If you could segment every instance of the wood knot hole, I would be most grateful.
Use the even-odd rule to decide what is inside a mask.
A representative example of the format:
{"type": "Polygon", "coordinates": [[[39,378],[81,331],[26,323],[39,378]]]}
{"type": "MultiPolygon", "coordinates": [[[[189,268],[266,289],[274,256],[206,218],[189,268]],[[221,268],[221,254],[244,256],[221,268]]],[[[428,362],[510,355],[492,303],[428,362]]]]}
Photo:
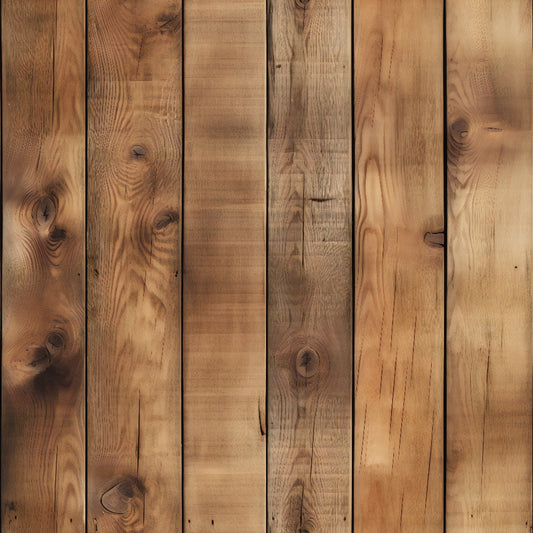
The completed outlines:
{"type": "Polygon", "coordinates": [[[156,217],[154,222],[154,226],[156,230],[162,230],[170,224],[174,222],[178,222],[179,216],[177,212],[172,210],[166,210],[168,211],[163,211],[159,213],[156,217]]]}
{"type": "Polygon", "coordinates": [[[455,142],[460,144],[464,143],[470,132],[470,128],[468,123],[465,119],[460,119],[452,123],[451,128],[451,136],[455,142]]]}
{"type": "Polygon", "coordinates": [[[56,207],[54,202],[52,198],[47,195],[39,200],[36,211],[36,221],[39,226],[46,228],[50,226],[53,222],[55,218],[56,214],[56,207]]]}
{"type": "Polygon", "coordinates": [[[53,332],[48,335],[46,342],[46,347],[48,351],[51,355],[55,355],[60,352],[64,345],[64,340],[62,335],[56,332],[53,332]]]}
{"type": "Polygon", "coordinates": [[[133,158],[137,159],[144,158],[146,155],[146,149],[144,146],[138,145],[134,145],[131,149],[131,154],[133,158]]]}
{"type": "Polygon", "coordinates": [[[296,370],[298,374],[305,378],[309,378],[313,376],[318,372],[320,364],[320,360],[319,356],[315,350],[309,347],[303,347],[298,353],[296,359],[296,370]]]}
{"type": "Polygon", "coordinates": [[[101,505],[109,512],[115,514],[125,514],[129,512],[130,507],[143,491],[139,485],[133,479],[126,479],[117,483],[101,495],[101,505]]]}
{"type": "Polygon", "coordinates": [[[426,232],[424,236],[424,240],[425,244],[431,247],[445,247],[445,236],[444,232],[426,232]]]}

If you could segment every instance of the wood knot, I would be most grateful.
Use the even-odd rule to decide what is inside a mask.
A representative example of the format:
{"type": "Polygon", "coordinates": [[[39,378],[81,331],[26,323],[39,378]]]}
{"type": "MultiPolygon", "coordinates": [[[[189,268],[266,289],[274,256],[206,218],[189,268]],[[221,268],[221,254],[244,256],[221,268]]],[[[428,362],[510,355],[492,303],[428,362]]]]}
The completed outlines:
{"type": "Polygon", "coordinates": [[[35,371],[41,373],[51,366],[55,358],[60,355],[63,350],[65,343],[65,341],[62,333],[58,332],[50,332],[42,346],[36,347],[33,351],[33,359],[29,362],[29,366],[35,371]]]}
{"type": "Polygon", "coordinates": [[[66,230],[60,228],[54,227],[54,229],[50,232],[49,239],[52,245],[53,244],[58,244],[65,240],[67,235],[67,234],[66,230]]]}
{"type": "Polygon", "coordinates": [[[179,215],[176,211],[170,210],[165,210],[156,215],[154,222],[154,228],[157,230],[162,230],[170,224],[173,223],[177,223],[179,220],[179,215]]]}
{"type": "Polygon", "coordinates": [[[56,207],[55,202],[53,198],[49,196],[45,196],[38,201],[36,206],[35,219],[38,226],[43,229],[46,229],[50,227],[54,221],[56,216],[56,207]]]}
{"type": "Polygon", "coordinates": [[[102,494],[101,499],[101,504],[105,510],[113,514],[127,515],[131,514],[133,505],[135,506],[136,501],[141,501],[141,498],[144,493],[144,489],[141,485],[138,480],[132,478],[128,478],[120,481],[102,494]]]}
{"type": "Polygon", "coordinates": [[[131,149],[131,156],[136,159],[140,159],[145,157],[147,152],[145,147],[141,145],[133,145],[131,149]]]}
{"type": "Polygon", "coordinates": [[[63,336],[59,333],[53,332],[48,335],[46,342],[46,347],[50,354],[54,355],[59,353],[65,344],[63,336]]]}
{"type": "Polygon", "coordinates": [[[318,372],[320,365],[320,360],[319,356],[315,350],[307,346],[299,351],[296,357],[296,370],[301,377],[308,378],[312,377],[318,372]]]}
{"type": "Polygon", "coordinates": [[[424,240],[425,244],[431,247],[439,247],[443,248],[445,245],[445,235],[443,231],[438,232],[426,232],[424,236],[424,240]]]}
{"type": "Polygon", "coordinates": [[[33,354],[33,360],[28,365],[39,372],[45,371],[44,370],[49,367],[52,361],[52,356],[48,350],[46,346],[41,346],[34,349],[33,354]]]}
{"type": "Polygon", "coordinates": [[[465,143],[470,132],[470,127],[467,121],[463,119],[460,119],[455,121],[451,124],[450,131],[451,138],[458,144],[463,144],[465,143]]]}
{"type": "Polygon", "coordinates": [[[310,0],[295,0],[296,6],[302,9],[305,9],[308,4],[310,0]]]}

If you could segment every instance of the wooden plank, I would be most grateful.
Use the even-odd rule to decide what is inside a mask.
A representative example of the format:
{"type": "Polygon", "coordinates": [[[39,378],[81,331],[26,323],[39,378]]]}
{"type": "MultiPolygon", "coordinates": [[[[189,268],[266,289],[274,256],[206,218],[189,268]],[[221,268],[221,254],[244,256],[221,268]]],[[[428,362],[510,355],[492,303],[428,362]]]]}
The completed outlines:
{"type": "Polygon", "coordinates": [[[269,175],[268,342],[269,387],[268,394],[268,523],[270,532],[347,532],[351,530],[352,502],[351,496],[352,372],[352,247],[351,104],[351,5],[347,0],[334,0],[330,2],[270,0],[268,4],[269,44],[268,62],[269,84],[268,144],[269,175]]]}
{"type": "Polygon", "coordinates": [[[84,269],[85,127],[84,110],[85,88],[84,2],[79,0],[58,0],[54,2],[4,0],[2,4],[3,248],[2,277],[2,474],[1,530],[8,532],[49,531],[78,532],[84,529],[85,458],[84,453],[84,356],[85,352],[84,269]]]}
{"type": "Polygon", "coordinates": [[[191,0],[185,3],[185,117],[184,308],[183,364],[184,368],[184,528],[186,532],[203,533],[210,531],[237,533],[265,531],[265,433],[264,410],[266,372],[265,335],[265,247],[266,190],[265,186],[266,98],[265,4],[258,0],[191,0]]]}
{"type": "Polygon", "coordinates": [[[532,221],[532,3],[528,0],[447,0],[448,175],[448,351],[447,360],[448,408],[446,509],[448,532],[494,532],[529,531],[532,526],[532,398],[533,382],[531,285],[532,221]]]}
{"type": "Polygon", "coordinates": [[[408,0],[400,2],[357,0],[354,5],[355,43],[354,55],[355,83],[356,251],[355,339],[354,532],[408,531],[443,532],[443,375],[444,370],[443,287],[444,208],[443,203],[443,5],[441,1],[408,0]]]}
{"type": "Polygon", "coordinates": [[[88,163],[88,530],[110,532],[139,531],[181,532],[181,365],[180,361],[181,257],[181,101],[181,40],[182,14],[180,0],[154,0],[150,2],[111,0],[90,0],[88,6],[88,163]]]}

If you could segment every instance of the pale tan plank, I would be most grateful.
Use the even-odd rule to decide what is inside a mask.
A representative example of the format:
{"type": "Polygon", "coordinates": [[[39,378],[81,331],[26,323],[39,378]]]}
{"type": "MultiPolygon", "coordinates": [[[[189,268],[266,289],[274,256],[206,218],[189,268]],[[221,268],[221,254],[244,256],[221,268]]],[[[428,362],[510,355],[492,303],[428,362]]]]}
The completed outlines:
{"type": "Polygon", "coordinates": [[[244,533],[265,531],[265,440],[264,410],[266,370],[265,335],[265,217],[266,213],[265,154],[266,69],[265,64],[265,3],[260,1],[191,0],[185,3],[185,151],[184,196],[184,403],[184,531],[199,533],[211,532],[244,533]]]}
{"type": "Polygon", "coordinates": [[[532,514],[532,327],[531,296],[532,208],[532,3],[527,0],[448,0],[447,5],[448,138],[448,225],[449,229],[448,272],[448,382],[447,487],[446,502],[448,531],[506,533],[530,530],[532,514]]]}

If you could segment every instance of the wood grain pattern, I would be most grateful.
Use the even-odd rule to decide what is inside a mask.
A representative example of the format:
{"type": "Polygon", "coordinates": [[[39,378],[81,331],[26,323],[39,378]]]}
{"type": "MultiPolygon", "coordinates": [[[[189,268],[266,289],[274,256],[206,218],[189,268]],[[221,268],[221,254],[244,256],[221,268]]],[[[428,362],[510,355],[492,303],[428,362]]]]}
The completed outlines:
{"type": "Polygon", "coordinates": [[[3,257],[2,274],[2,474],[1,530],[7,532],[51,531],[78,532],[84,528],[84,302],[84,148],[85,144],[84,99],[84,2],[76,0],[58,0],[54,2],[4,0],[2,4],[3,257]]]}
{"type": "Polygon", "coordinates": [[[441,532],[443,527],[443,337],[443,243],[443,147],[442,2],[357,0],[354,7],[355,133],[356,208],[355,339],[354,532],[441,532]]]}
{"type": "Polygon", "coordinates": [[[448,532],[487,532],[496,533],[530,531],[532,524],[532,303],[531,299],[532,207],[532,3],[527,0],[448,0],[447,5],[448,138],[448,343],[447,372],[448,380],[447,487],[446,502],[448,532]]]}
{"type": "Polygon", "coordinates": [[[269,81],[268,148],[269,168],[269,308],[268,472],[269,478],[268,523],[270,532],[346,532],[351,530],[352,336],[352,233],[351,118],[351,6],[347,0],[335,0],[330,2],[269,0],[269,46],[268,65],[269,81]]]}
{"type": "Polygon", "coordinates": [[[193,533],[217,532],[240,533],[265,531],[265,432],[264,409],[266,372],[265,335],[265,247],[266,188],[265,183],[265,126],[266,96],[265,5],[260,0],[189,0],[185,5],[185,110],[184,239],[184,332],[183,345],[184,383],[184,530],[193,533]]]}
{"type": "Polygon", "coordinates": [[[182,16],[180,0],[157,0],[142,3],[134,0],[91,0],[88,5],[88,266],[88,530],[101,532],[148,531],[181,532],[181,495],[180,314],[181,292],[181,107],[181,38],[182,16]]]}

